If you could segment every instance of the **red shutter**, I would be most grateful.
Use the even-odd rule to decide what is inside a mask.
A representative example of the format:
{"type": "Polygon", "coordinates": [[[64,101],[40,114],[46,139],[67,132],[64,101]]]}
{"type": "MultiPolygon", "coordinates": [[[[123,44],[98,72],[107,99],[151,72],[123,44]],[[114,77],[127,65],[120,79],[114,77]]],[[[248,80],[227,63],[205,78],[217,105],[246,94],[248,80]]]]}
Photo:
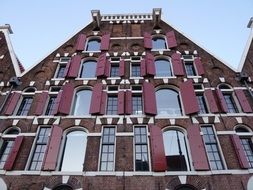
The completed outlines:
{"type": "Polygon", "coordinates": [[[20,98],[21,94],[15,92],[11,94],[8,101],[7,102],[6,107],[4,113],[6,115],[12,115],[15,109],[20,98]]]}
{"type": "Polygon", "coordinates": [[[204,73],[204,68],[202,63],[200,59],[200,57],[196,57],[194,61],[197,71],[198,75],[203,75],[204,73]]]}
{"type": "Polygon", "coordinates": [[[146,71],[146,62],[144,58],[143,60],[141,60],[140,68],[141,70],[141,75],[142,77],[146,76],[147,72],[146,71]]]}
{"type": "Polygon", "coordinates": [[[6,170],[12,170],[14,164],[18,154],[20,148],[24,137],[22,136],[17,136],[14,143],[13,147],[7,159],[3,169],[6,170]]]}
{"type": "Polygon", "coordinates": [[[125,94],[125,98],[126,96],[125,101],[125,114],[130,114],[128,115],[132,114],[132,92],[129,90],[127,90],[125,94]]]}
{"type": "Polygon", "coordinates": [[[238,89],[236,89],[235,92],[236,95],[242,108],[243,112],[248,113],[252,112],[252,109],[243,91],[244,90],[238,89]]]}
{"type": "Polygon", "coordinates": [[[52,128],[52,131],[51,131],[49,143],[47,149],[44,160],[43,170],[49,170],[51,171],[56,169],[58,155],[61,142],[62,135],[63,131],[59,126],[54,125],[52,128]]]}
{"type": "Polygon", "coordinates": [[[146,67],[147,74],[150,75],[154,76],[155,74],[155,69],[154,58],[153,54],[152,54],[148,52],[147,52],[145,57],[146,67]]]}
{"type": "Polygon", "coordinates": [[[174,31],[171,31],[166,33],[167,43],[168,48],[172,48],[177,46],[177,43],[174,31]]]}
{"type": "Polygon", "coordinates": [[[52,115],[56,115],[58,112],[59,105],[61,100],[62,95],[62,91],[61,90],[58,94],[56,99],[55,102],[53,109],[52,115]]]}
{"type": "Polygon", "coordinates": [[[231,135],[231,139],[233,143],[236,153],[238,157],[241,168],[245,169],[250,168],[250,166],[246,156],[242,145],[241,144],[240,139],[238,135],[231,135]]]}
{"type": "Polygon", "coordinates": [[[105,69],[104,76],[109,77],[110,77],[110,72],[111,64],[109,60],[106,61],[105,69]]]}
{"type": "Polygon", "coordinates": [[[105,114],[107,101],[107,93],[106,92],[102,92],[101,103],[100,110],[100,114],[103,115],[105,114]]]}
{"type": "Polygon", "coordinates": [[[149,83],[144,81],[143,86],[143,91],[144,107],[144,112],[147,114],[152,115],[156,115],[157,113],[156,98],[155,94],[155,90],[153,84],[149,83]]]}
{"type": "Polygon", "coordinates": [[[223,95],[220,89],[216,89],[216,93],[218,100],[218,101],[220,105],[221,111],[224,112],[228,112],[228,109],[223,95]]]}
{"type": "Polygon", "coordinates": [[[121,115],[125,113],[124,110],[125,105],[124,107],[125,98],[124,95],[125,95],[124,91],[119,91],[118,94],[118,114],[121,115]]]}
{"type": "Polygon", "coordinates": [[[196,96],[194,90],[193,83],[192,85],[192,80],[188,80],[180,85],[180,91],[184,107],[185,113],[186,114],[191,114],[199,112],[199,108],[196,96]]]}
{"type": "Polygon", "coordinates": [[[81,62],[81,57],[80,55],[76,55],[71,59],[70,64],[70,68],[69,66],[67,77],[74,78],[78,77],[79,70],[81,62]]]}
{"type": "Polygon", "coordinates": [[[110,34],[105,34],[104,36],[103,34],[101,41],[101,45],[100,50],[109,50],[110,38],[110,34]]]}
{"type": "Polygon", "coordinates": [[[70,66],[71,62],[71,61],[71,60],[67,62],[69,63],[67,63],[65,68],[64,71],[64,78],[67,77],[70,66]]]}
{"type": "Polygon", "coordinates": [[[150,134],[151,152],[151,158],[153,171],[157,172],[161,172],[166,171],[167,167],[165,152],[164,148],[163,137],[162,132],[160,128],[154,125],[149,125],[150,134]]]}
{"type": "Polygon", "coordinates": [[[216,103],[215,98],[211,89],[206,89],[208,90],[205,90],[204,94],[207,100],[209,106],[210,112],[214,113],[218,113],[219,111],[218,107],[216,103]]]}
{"type": "Polygon", "coordinates": [[[102,93],[103,87],[101,83],[97,83],[93,88],[93,90],[91,100],[90,108],[89,113],[92,114],[96,114],[100,113],[100,109],[102,97],[102,93]]]}
{"type": "Polygon", "coordinates": [[[99,76],[104,76],[105,74],[106,62],[107,62],[106,58],[106,54],[104,53],[100,55],[98,61],[96,70],[96,74],[97,78],[99,76]]]}
{"type": "Polygon", "coordinates": [[[181,55],[176,53],[173,53],[171,57],[172,61],[172,64],[174,75],[179,76],[183,76],[185,74],[184,71],[184,67],[181,59],[181,55]]]}
{"type": "Polygon", "coordinates": [[[68,83],[63,86],[63,89],[59,105],[58,109],[58,113],[64,114],[68,115],[70,112],[70,111],[72,100],[74,93],[74,85],[72,83],[68,83]]]}
{"type": "Polygon", "coordinates": [[[125,62],[122,58],[122,60],[120,60],[119,67],[119,75],[120,77],[124,77],[125,73],[125,62]]]}
{"type": "Polygon", "coordinates": [[[40,94],[39,95],[36,108],[35,113],[35,115],[42,115],[44,110],[44,108],[46,105],[47,100],[48,96],[48,92],[44,92],[40,94]]]}
{"type": "Polygon", "coordinates": [[[144,48],[148,49],[152,49],[152,38],[150,34],[146,32],[144,34],[144,48]]]}
{"type": "Polygon", "coordinates": [[[83,51],[85,47],[86,39],[86,35],[82,34],[79,34],[78,39],[77,38],[75,49],[76,47],[76,51],[83,51]]]}
{"type": "Polygon", "coordinates": [[[200,134],[200,129],[198,125],[196,124],[191,125],[193,126],[189,126],[187,130],[189,143],[193,162],[193,167],[194,165],[195,170],[209,170],[209,165],[204,145],[203,140],[200,134]]]}

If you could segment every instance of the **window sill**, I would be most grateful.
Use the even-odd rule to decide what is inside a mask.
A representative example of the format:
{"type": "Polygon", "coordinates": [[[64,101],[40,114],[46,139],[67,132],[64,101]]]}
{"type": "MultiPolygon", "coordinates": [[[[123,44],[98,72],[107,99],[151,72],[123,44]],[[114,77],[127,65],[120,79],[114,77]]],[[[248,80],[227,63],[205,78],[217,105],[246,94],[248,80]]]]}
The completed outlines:
{"type": "Polygon", "coordinates": [[[82,51],[82,53],[101,53],[100,49],[99,51],[82,51]]]}
{"type": "Polygon", "coordinates": [[[87,115],[69,115],[64,118],[67,118],[77,119],[82,118],[94,118],[97,116],[87,115]]]}
{"type": "Polygon", "coordinates": [[[65,80],[65,78],[51,78],[52,81],[61,81],[65,80]]]}
{"type": "Polygon", "coordinates": [[[191,117],[188,116],[178,116],[164,115],[159,115],[155,116],[155,119],[186,119],[191,117]]]}
{"type": "Polygon", "coordinates": [[[157,78],[155,75],[154,79],[176,79],[178,77],[174,76],[166,76],[168,77],[164,76],[166,77],[161,76],[157,76],[157,78]]]}
{"type": "Polygon", "coordinates": [[[202,78],[202,76],[187,76],[187,78],[192,79],[196,78],[197,79],[202,78]]]}
{"type": "Polygon", "coordinates": [[[95,77],[93,78],[75,78],[75,80],[85,81],[92,80],[97,80],[97,78],[95,77]]]}
{"type": "Polygon", "coordinates": [[[211,113],[208,113],[204,114],[199,114],[195,116],[197,117],[208,117],[215,116],[215,114],[211,113]]]}
{"type": "Polygon", "coordinates": [[[145,79],[142,77],[131,77],[128,79],[140,80],[141,79],[145,79]]]}
{"type": "MultiPolygon", "coordinates": [[[[223,116],[227,116],[229,117],[232,116],[248,116],[248,114],[246,113],[241,112],[239,113],[224,113],[219,115],[223,116]]],[[[252,114],[251,113],[251,115],[252,115],[252,114]]]]}
{"type": "Polygon", "coordinates": [[[120,77],[109,77],[105,79],[109,80],[117,80],[122,78],[120,77]]]}
{"type": "Polygon", "coordinates": [[[172,50],[168,49],[151,49],[151,52],[155,52],[156,51],[161,52],[159,51],[164,52],[170,52],[172,50]]]}

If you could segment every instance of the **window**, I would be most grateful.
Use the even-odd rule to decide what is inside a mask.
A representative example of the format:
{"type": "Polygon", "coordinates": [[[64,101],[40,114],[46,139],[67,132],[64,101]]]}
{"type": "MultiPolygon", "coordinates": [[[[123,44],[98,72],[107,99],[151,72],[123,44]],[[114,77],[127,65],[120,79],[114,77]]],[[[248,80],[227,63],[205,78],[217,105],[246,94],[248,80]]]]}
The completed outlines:
{"type": "Polygon", "coordinates": [[[221,84],[220,83],[219,88],[221,91],[225,101],[228,111],[228,113],[238,113],[239,111],[236,105],[235,100],[233,94],[234,94],[233,91],[230,86],[229,86],[225,84],[221,84]]]}
{"type": "Polygon", "coordinates": [[[214,133],[213,127],[209,125],[207,126],[203,126],[202,125],[201,130],[203,134],[203,141],[204,141],[207,154],[209,161],[210,166],[212,170],[220,170],[224,169],[224,167],[221,158],[218,146],[216,137],[214,133]]]}
{"type": "Polygon", "coordinates": [[[49,99],[47,107],[45,113],[45,115],[52,115],[54,110],[54,106],[56,102],[56,96],[50,96],[49,99]]]}
{"type": "Polygon", "coordinates": [[[87,133],[83,131],[79,130],[69,132],[66,136],[64,146],[64,152],[62,158],[61,167],[61,171],[83,171],[84,162],[86,150],[87,142],[87,133]]]}
{"type": "Polygon", "coordinates": [[[107,115],[117,115],[118,111],[118,98],[116,94],[108,94],[107,105],[107,115]]]}
{"type": "Polygon", "coordinates": [[[73,115],[80,116],[84,115],[88,115],[89,113],[90,103],[91,101],[92,91],[88,90],[80,90],[76,92],[73,106],[73,115]]]}
{"type": "Polygon", "coordinates": [[[30,109],[33,99],[32,97],[24,96],[18,110],[17,111],[17,115],[20,116],[24,116],[28,115],[28,113],[30,109]]]}
{"type": "Polygon", "coordinates": [[[119,63],[111,63],[110,77],[119,77],[119,63]]]}
{"type": "Polygon", "coordinates": [[[131,114],[136,115],[141,115],[143,114],[143,110],[142,95],[142,90],[141,86],[132,86],[132,111],[133,113],[131,114]]]}
{"type": "Polygon", "coordinates": [[[167,49],[166,42],[164,38],[162,37],[154,37],[152,40],[152,49],[167,49]]]}
{"type": "Polygon", "coordinates": [[[2,137],[1,141],[0,142],[2,143],[0,151],[0,169],[3,169],[9,155],[13,147],[15,140],[17,134],[18,136],[19,131],[16,129],[11,129],[9,130],[5,133],[4,134],[2,137]],[[13,136],[14,135],[16,136],[13,136]]]}
{"type": "Polygon", "coordinates": [[[65,184],[64,185],[60,185],[52,189],[55,190],[72,190],[74,189],[70,186],[65,184]]]}
{"type": "Polygon", "coordinates": [[[163,59],[159,59],[155,61],[156,75],[158,77],[167,77],[172,76],[171,66],[170,61],[163,59]]]}
{"type": "Polygon", "coordinates": [[[167,164],[167,170],[170,171],[185,171],[190,170],[188,153],[186,143],[185,137],[184,133],[177,129],[171,129],[164,132],[163,131],[163,136],[165,152],[167,164]]]}
{"type": "Polygon", "coordinates": [[[194,56],[190,55],[183,55],[184,63],[187,76],[196,76],[196,73],[194,65],[194,56]]]}
{"type": "Polygon", "coordinates": [[[140,60],[141,62],[140,57],[132,57],[131,60],[131,77],[140,77],[141,75],[141,71],[140,62],[140,60]]]}
{"type": "Polygon", "coordinates": [[[101,41],[100,39],[91,39],[87,42],[86,51],[100,51],[100,47],[101,41]]]}
{"type": "Polygon", "coordinates": [[[55,78],[64,78],[65,70],[67,64],[70,60],[72,58],[68,57],[62,57],[62,59],[61,57],[56,71],[55,78]]]}
{"type": "Polygon", "coordinates": [[[135,171],[149,171],[149,159],[148,152],[147,135],[147,131],[145,126],[139,126],[134,128],[134,134],[135,152],[135,171]]]}
{"type": "Polygon", "coordinates": [[[253,150],[252,137],[252,133],[247,129],[244,127],[240,126],[235,129],[235,130],[240,139],[241,144],[243,147],[244,152],[251,168],[253,168],[253,150]]]}
{"type": "Polygon", "coordinates": [[[100,171],[113,171],[114,169],[114,158],[115,140],[115,127],[105,127],[103,128],[102,145],[101,149],[100,166],[100,171]]]}
{"type": "Polygon", "coordinates": [[[92,60],[83,62],[80,75],[80,78],[95,78],[96,69],[97,63],[96,61],[90,61],[92,60]]]}
{"type": "Polygon", "coordinates": [[[29,168],[29,170],[41,170],[44,157],[45,153],[48,143],[49,137],[51,130],[51,128],[49,127],[40,127],[39,130],[36,140],[35,146],[32,157],[31,162],[29,168]]]}
{"type": "Polygon", "coordinates": [[[161,89],[156,92],[156,96],[157,110],[159,115],[165,115],[178,116],[182,115],[182,113],[180,101],[179,94],[175,90],[169,89],[161,89]]]}
{"type": "Polygon", "coordinates": [[[199,112],[200,114],[204,114],[208,113],[208,111],[204,95],[202,94],[198,94],[196,95],[199,108],[199,112]]]}

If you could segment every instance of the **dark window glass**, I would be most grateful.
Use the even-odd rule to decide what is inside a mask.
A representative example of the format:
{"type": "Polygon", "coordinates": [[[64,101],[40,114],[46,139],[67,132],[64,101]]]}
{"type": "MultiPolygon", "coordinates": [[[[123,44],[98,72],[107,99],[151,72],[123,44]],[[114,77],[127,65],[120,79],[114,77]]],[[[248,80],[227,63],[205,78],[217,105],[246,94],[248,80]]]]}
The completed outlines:
{"type": "Polygon", "coordinates": [[[134,115],[141,115],[143,113],[142,108],[142,97],[140,93],[140,95],[134,94],[132,97],[132,110],[134,115]]]}
{"type": "Polygon", "coordinates": [[[131,76],[134,77],[140,77],[141,76],[141,72],[140,63],[132,63],[131,66],[132,64],[131,72],[131,76]]]}
{"type": "Polygon", "coordinates": [[[106,127],[103,129],[102,144],[101,150],[100,167],[100,171],[113,171],[114,169],[114,156],[115,138],[115,128],[113,127],[106,127]]]}
{"type": "Polygon", "coordinates": [[[78,91],[75,95],[75,98],[73,108],[73,115],[79,115],[77,116],[84,115],[88,115],[89,113],[90,104],[91,100],[92,91],[88,90],[82,90],[78,91]]]}
{"type": "Polygon", "coordinates": [[[184,61],[185,65],[185,69],[186,69],[187,76],[196,76],[196,73],[194,68],[193,61],[184,61]]]}
{"type": "Polygon", "coordinates": [[[45,127],[41,127],[40,129],[37,137],[36,140],[35,148],[33,154],[29,169],[32,170],[41,170],[44,157],[48,142],[49,136],[51,129],[52,128],[45,127]]]}
{"type": "Polygon", "coordinates": [[[204,126],[200,128],[203,133],[203,138],[205,145],[206,150],[209,160],[210,166],[212,170],[220,170],[224,169],[224,167],[221,158],[220,153],[218,147],[217,141],[213,130],[212,126],[204,126]]]}
{"type": "Polygon", "coordinates": [[[163,133],[163,137],[164,143],[165,152],[167,163],[167,170],[170,171],[186,171],[190,169],[189,165],[189,161],[187,149],[186,145],[185,136],[181,131],[177,130],[168,130],[163,133]]]}
{"type": "Polygon", "coordinates": [[[3,168],[10,153],[12,149],[14,144],[14,140],[4,140],[0,151],[0,169],[4,169],[3,168]]]}
{"type": "Polygon", "coordinates": [[[224,98],[228,109],[229,114],[230,113],[238,113],[238,110],[235,104],[234,99],[233,100],[232,94],[227,94],[223,93],[224,98]]]}
{"type": "Polygon", "coordinates": [[[240,137],[240,141],[242,145],[246,156],[251,168],[253,167],[253,147],[251,137],[240,137]]]}
{"type": "Polygon", "coordinates": [[[58,70],[56,77],[57,78],[64,78],[65,77],[64,74],[66,66],[66,64],[60,64],[58,70]]]}
{"type": "Polygon", "coordinates": [[[198,104],[199,108],[199,113],[202,114],[208,113],[207,107],[205,101],[205,99],[203,95],[198,94],[197,97],[198,104]]]}
{"type": "Polygon", "coordinates": [[[97,62],[95,61],[87,61],[82,64],[82,69],[80,74],[80,78],[93,78],[95,77],[97,62]]]}
{"type": "Polygon", "coordinates": [[[30,109],[33,99],[32,97],[23,97],[22,101],[19,108],[17,112],[17,115],[27,115],[30,109]]]}
{"type": "Polygon", "coordinates": [[[50,97],[46,110],[45,115],[52,115],[52,114],[54,110],[54,106],[56,102],[56,97],[54,96],[50,96],[50,97]]]}
{"type": "Polygon", "coordinates": [[[181,107],[180,102],[179,95],[176,91],[169,89],[161,89],[156,92],[156,94],[157,110],[159,115],[166,115],[177,116],[182,115],[181,107]]]}
{"type": "Polygon", "coordinates": [[[111,64],[110,75],[112,77],[119,77],[119,64],[117,63],[113,63],[111,64]]]}
{"type": "Polygon", "coordinates": [[[108,95],[107,106],[107,115],[117,115],[118,107],[118,99],[116,95],[108,95]]]}
{"type": "Polygon", "coordinates": [[[134,130],[135,148],[135,170],[138,171],[149,171],[149,163],[148,152],[147,135],[146,127],[135,127],[134,130]]]}
{"type": "Polygon", "coordinates": [[[170,63],[168,60],[162,59],[158,59],[160,60],[156,60],[155,63],[156,72],[156,76],[161,77],[165,77],[172,76],[171,68],[170,63]]]}
{"type": "Polygon", "coordinates": [[[152,49],[167,49],[166,44],[166,42],[164,38],[158,37],[156,37],[152,39],[152,49]]]}
{"type": "Polygon", "coordinates": [[[101,42],[100,44],[100,39],[91,39],[93,40],[89,40],[87,44],[86,51],[100,51],[100,46],[101,42]]]}
{"type": "Polygon", "coordinates": [[[52,190],[73,190],[73,188],[67,185],[61,185],[56,187],[52,190]]]}

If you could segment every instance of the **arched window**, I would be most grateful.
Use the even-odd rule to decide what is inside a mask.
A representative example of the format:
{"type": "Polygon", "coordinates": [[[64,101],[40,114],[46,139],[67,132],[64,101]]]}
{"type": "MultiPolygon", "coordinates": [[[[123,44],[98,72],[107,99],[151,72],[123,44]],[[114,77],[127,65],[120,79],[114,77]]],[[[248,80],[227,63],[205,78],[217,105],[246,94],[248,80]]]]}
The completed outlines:
{"type": "Polygon", "coordinates": [[[82,66],[80,74],[80,78],[93,78],[95,77],[97,62],[92,60],[88,60],[90,61],[86,61],[82,63],[82,66]]]}
{"type": "Polygon", "coordinates": [[[57,186],[56,187],[52,189],[54,190],[72,190],[74,189],[70,186],[65,184],[57,186]]]}
{"type": "Polygon", "coordinates": [[[197,190],[197,188],[195,188],[195,187],[191,185],[186,184],[184,185],[180,185],[175,188],[175,190],[197,190]]]}
{"type": "Polygon", "coordinates": [[[64,148],[61,165],[61,171],[83,171],[83,167],[84,163],[86,149],[87,143],[87,133],[81,130],[76,130],[68,133],[66,136],[64,144],[64,148]]]}
{"type": "Polygon", "coordinates": [[[153,37],[152,42],[152,49],[167,49],[166,42],[164,38],[162,37],[153,37]]]}
{"type": "Polygon", "coordinates": [[[234,96],[233,89],[231,89],[229,85],[225,84],[221,84],[220,83],[219,88],[221,91],[225,101],[227,107],[228,113],[238,113],[239,111],[238,112],[238,107],[236,105],[234,96]]]}
{"type": "Polygon", "coordinates": [[[156,92],[156,95],[157,111],[159,115],[165,115],[178,116],[182,115],[182,113],[180,101],[179,94],[175,90],[169,89],[161,89],[156,92]]]}
{"type": "Polygon", "coordinates": [[[100,51],[100,48],[101,40],[97,38],[93,39],[91,39],[87,42],[86,51],[100,51]]]}
{"type": "Polygon", "coordinates": [[[161,77],[165,77],[172,76],[171,66],[170,61],[169,61],[165,59],[159,59],[155,61],[156,75],[156,76],[161,77]]]}
{"type": "Polygon", "coordinates": [[[185,171],[190,170],[188,153],[186,143],[185,137],[184,133],[177,129],[173,129],[169,130],[166,130],[163,134],[164,146],[167,163],[167,170],[170,171],[185,171]]]}
{"type": "Polygon", "coordinates": [[[90,103],[91,99],[92,91],[88,90],[80,90],[76,92],[73,106],[73,115],[81,116],[82,115],[88,115],[89,113],[90,103]]]}

